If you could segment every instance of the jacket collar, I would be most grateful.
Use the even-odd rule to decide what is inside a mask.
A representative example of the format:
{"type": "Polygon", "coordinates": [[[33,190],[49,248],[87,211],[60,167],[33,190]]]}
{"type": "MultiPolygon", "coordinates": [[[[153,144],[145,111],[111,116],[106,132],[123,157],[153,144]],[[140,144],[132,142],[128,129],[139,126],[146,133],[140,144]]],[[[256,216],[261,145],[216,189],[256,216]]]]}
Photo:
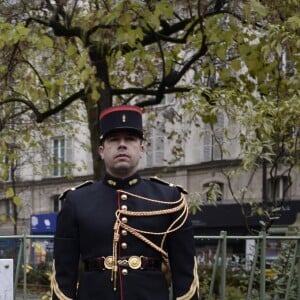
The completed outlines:
{"type": "Polygon", "coordinates": [[[103,183],[108,186],[114,189],[126,189],[136,185],[141,181],[141,178],[139,174],[137,173],[127,178],[123,179],[122,179],[114,177],[107,173],[103,179],[103,183]]]}

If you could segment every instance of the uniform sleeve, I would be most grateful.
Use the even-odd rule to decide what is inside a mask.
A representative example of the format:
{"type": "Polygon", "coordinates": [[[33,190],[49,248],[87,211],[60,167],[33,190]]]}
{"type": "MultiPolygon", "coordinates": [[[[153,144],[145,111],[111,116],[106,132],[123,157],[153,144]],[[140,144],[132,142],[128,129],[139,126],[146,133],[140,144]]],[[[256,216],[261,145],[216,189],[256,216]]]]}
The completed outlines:
{"type": "Polygon", "coordinates": [[[173,300],[199,300],[199,282],[197,268],[197,262],[195,254],[195,249],[194,234],[191,222],[189,218],[188,218],[181,228],[174,232],[169,234],[167,238],[167,248],[172,276],[173,296],[173,300]]]}
{"type": "Polygon", "coordinates": [[[65,202],[63,207],[57,217],[56,233],[54,239],[54,248],[53,271],[51,283],[52,293],[52,299],[55,300],[59,299],[62,300],[76,299],[76,292],[79,258],[79,242],[78,227],[75,219],[74,208],[68,198],[65,202]]]}

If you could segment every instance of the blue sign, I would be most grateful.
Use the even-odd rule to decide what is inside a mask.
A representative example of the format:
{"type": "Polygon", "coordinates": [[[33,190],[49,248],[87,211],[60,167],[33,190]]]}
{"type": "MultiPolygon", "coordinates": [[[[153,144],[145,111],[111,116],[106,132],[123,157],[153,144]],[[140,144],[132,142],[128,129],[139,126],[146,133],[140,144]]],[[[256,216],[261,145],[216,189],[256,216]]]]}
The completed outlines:
{"type": "Polygon", "coordinates": [[[50,213],[46,214],[35,214],[31,215],[31,221],[30,219],[31,229],[31,234],[54,234],[56,229],[56,220],[57,214],[55,213],[50,213]]]}

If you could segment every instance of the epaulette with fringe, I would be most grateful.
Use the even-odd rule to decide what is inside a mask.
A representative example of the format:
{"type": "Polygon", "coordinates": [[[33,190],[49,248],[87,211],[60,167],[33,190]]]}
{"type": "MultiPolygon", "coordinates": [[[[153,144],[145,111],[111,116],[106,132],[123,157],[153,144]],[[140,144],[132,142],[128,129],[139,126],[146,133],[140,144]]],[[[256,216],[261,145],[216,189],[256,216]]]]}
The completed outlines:
{"type": "Polygon", "coordinates": [[[67,189],[63,192],[60,194],[59,199],[60,200],[64,198],[65,198],[66,194],[70,191],[73,191],[89,185],[95,183],[91,180],[87,180],[89,181],[86,181],[78,185],[67,189]]]}
{"type": "Polygon", "coordinates": [[[180,192],[184,194],[188,194],[187,190],[185,190],[182,186],[173,184],[166,181],[156,176],[152,176],[154,177],[150,177],[150,180],[161,184],[167,185],[171,187],[176,187],[180,192]]]}

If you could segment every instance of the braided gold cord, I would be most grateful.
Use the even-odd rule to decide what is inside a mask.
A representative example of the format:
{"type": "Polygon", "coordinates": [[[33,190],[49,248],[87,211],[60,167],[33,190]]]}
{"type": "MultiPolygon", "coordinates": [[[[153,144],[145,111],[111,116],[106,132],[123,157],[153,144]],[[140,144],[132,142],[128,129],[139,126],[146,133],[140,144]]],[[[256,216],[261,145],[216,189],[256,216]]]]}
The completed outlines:
{"type": "MultiPolygon", "coordinates": [[[[130,231],[136,231],[142,234],[155,235],[162,235],[170,233],[175,231],[179,229],[184,223],[187,218],[188,214],[187,206],[185,205],[182,207],[184,208],[182,212],[173,222],[166,231],[158,232],[146,231],[136,228],[132,227],[127,224],[123,223],[120,217],[123,212],[123,210],[118,210],[116,213],[116,222],[118,222],[122,228],[127,230],[130,231]],[[184,218],[181,223],[177,226],[173,228],[172,228],[181,218],[184,218]]],[[[148,215],[138,215],[141,216],[150,216],[148,215]]],[[[131,216],[135,216],[134,214],[130,214],[131,216]]],[[[160,214],[156,214],[156,216],[162,215],[160,214]]],[[[177,211],[172,211],[174,212],[178,211],[176,210],[177,211]]]]}
{"type": "Polygon", "coordinates": [[[124,210],[116,210],[119,211],[124,215],[129,216],[133,216],[137,217],[142,216],[154,216],[170,214],[178,211],[184,208],[185,204],[182,200],[182,203],[173,208],[166,209],[162,210],[154,211],[137,211],[139,212],[124,210]]]}
{"type": "Polygon", "coordinates": [[[192,298],[193,296],[193,295],[197,294],[199,298],[199,281],[198,277],[197,264],[196,257],[194,257],[194,261],[193,276],[193,280],[187,293],[179,297],[176,297],[176,300],[188,300],[192,298]]]}
{"type": "MultiPolygon", "coordinates": [[[[181,215],[177,216],[179,217],[173,221],[173,222],[169,227],[166,232],[166,233],[170,233],[175,231],[182,227],[182,226],[185,222],[188,216],[188,207],[186,201],[184,201],[185,205],[184,204],[184,209],[181,214],[181,215]],[[173,227],[182,217],[183,219],[180,224],[176,227],[173,227]]],[[[165,241],[167,234],[163,236],[161,243],[161,246],[162,248],[165,241]]]]}
{"type": "Polygon", "coordinates": [[[176,201],[165,201],[154,199],[149,198],[135,194],[122,190],[118,190],[116,191],[126,195],[142,199],[143,200],[150,202],[158,203],[162,204],[173,205],[181,202],[184,197],[184,196],[181,192],[181,197],[176,201]]]}
{"type": "Polygon", "coordinates": [[[120,223],[119,222],[115,222],[114,229],[113,245],[112,254],[112,262],[111,281],[113,281],[114,287],[114,291],[116,291],[117,273],[118,269],[117,260],[117,248],[119,240],[120,235],[119,234],[120,223]]]}
{"type": "Polygon", "coordinates": [[[168,234],[176,231],[183,226],[188,216],[188,207],[184,196],[181,192],[180,198],[178,200],[171,202],[152,199],[127,192],[122,190],[118,190],[118,193],[126,194],[130,196],[154,203],[174,206],[175,207],[160,210],[146,211],[131,211],[120,209],[116,210],[115,214],[116,218],[114,229],[113,249],[112,258],[112,278],[111,278],[114,283],[114,290],[116,290],[116,284],[118,268],[117,263],[117,248],[119,240],[119,231],[121,227],[157,251],[162,255],[164,261],[168,261],[168,254],[163,248],[164,243],[168,234]],[[132,227],[122,221],[121,216],[147,217],[164,215],[176,213],[176,212],[182,211],[178,217],[170,224],[166,231],[158,232],[147,231],[132,227]],[[162,240],[160,246],[158,246],[144,235],[163,235],[162,240]]]}
{"type": "Polygon", "coordinates": [[[168,255],[163,249],[163,248],[158,246],[150,240],[133,228],[128,226],[121,226],[133,235],[141,240],[159,252],[165,257],[168,257],[168,255]]]}
{"type": "MultiPolygon", "coordinates": [[[[186,201],[183,201],[182,204],[181,204],[176,207],[172,209],[147,212],[136,212],[125,210],[117,210],[116,213],[116,222],[118,222],[122,228],[134,230],[144,234],[153,235],[162,235],[170,233],[175,231],[181,227],[187,218],[188,212],[186,201]],[[122,222],[121,218],[120,217],[122,213],[122,215],[133,216],[158,216],[160,215],[173,213],[178,211],[182,208],[183,208],[183,210],[181,214],[176,218],[167,231],[160,232],[156,232],[146,231],[139,229],[131,227],[128,225],[122,222]],[[184,217],[183,221],[176,227],[172,229],[173,225],[177,223],[182,217],[184,217]]],[[[184,200],[184,196],[180,198],[184,200]]]]}
{"type": "Polygon", "coordinates": [[[156,216],[170,214],[181,210],[182,209],[186,210],[185,209],[186,204],[187,203],[183,202],[181,204],[171,209],[160,210],[156,211],[139,211],[139,212],[124,210],[120,209],[116,210],[116,217],[119,218],[120,214],[127,216],[143,217],[152,216],[156,216]]]}
{"type": "Polygon", "coordinates": [[[53,261],[52,271],[51,280],[51,296],[53,296],[53,292],[60,300],[72,300],[72,299],[68,297],[62,292],[56,279],[56,273],[55,262],[55,258],[53,261]]]}

